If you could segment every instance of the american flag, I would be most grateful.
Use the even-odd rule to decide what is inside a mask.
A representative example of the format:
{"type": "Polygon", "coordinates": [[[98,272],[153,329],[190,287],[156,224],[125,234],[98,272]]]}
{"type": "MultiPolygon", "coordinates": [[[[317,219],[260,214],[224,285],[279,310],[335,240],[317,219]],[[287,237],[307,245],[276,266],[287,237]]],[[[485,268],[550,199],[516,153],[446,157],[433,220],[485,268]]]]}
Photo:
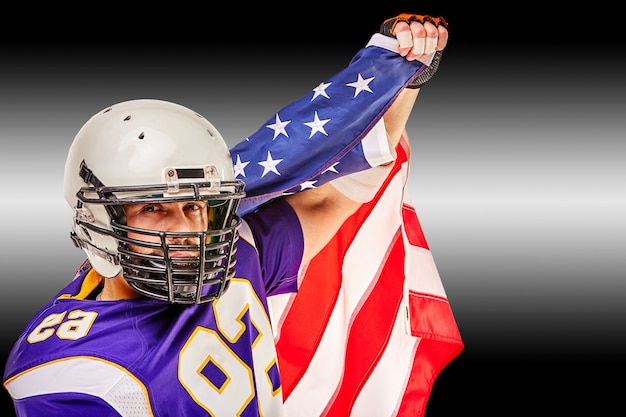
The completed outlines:
{"type": "Polygon", "coordinates": [[[302,274],[299,293],[270,297],[286,411],[285,415],[304,417],[312,416],[361,417],[403,416],[419,417],[424,415],[433,385],[439,374],[464,348],[462,340],[435,264],[415,211],[406,193],[410,148],[404,138],[398,148],[398,158],[384,185],[372,201],[365,204],[343,224],[333,239],[313,260],[302,274]]]}
{"type": "MultiPolygon", "coordinates": [[[[274,325],[287,416],[423,416],[435,380],[443,368],[463,350],[463,343],[435,264],[415,212],[406,193],[410,149],[408,140],[404,137],[398,148],[394,168],[373,201],[365,204],[343,224],[338,233],[302,273],[299,293],[270,297],[270,306],[274,325]]],[[[314,88],[311,93],[292,103],[270,118],[258,131],[231,149],[236,175],[246,182],[246,197],[239,206],[242,215],[277,196],[318,186],[335,178],[386,162],[371,160],[367,149],[367,137],[379,124],[380,119],[402,88],[427,68],[419,62],[406,60],[398,55],[391,38],[375,35],[369,45],[358,52],[346,69],[314,88]]]]}

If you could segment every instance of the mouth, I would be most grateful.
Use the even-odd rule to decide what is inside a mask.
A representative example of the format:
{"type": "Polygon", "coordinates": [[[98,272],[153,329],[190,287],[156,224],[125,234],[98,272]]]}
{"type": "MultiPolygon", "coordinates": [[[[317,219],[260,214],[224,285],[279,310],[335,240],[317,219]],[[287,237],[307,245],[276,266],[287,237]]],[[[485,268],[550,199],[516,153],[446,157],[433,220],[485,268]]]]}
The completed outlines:
{"type": "Polygon", "coordinates": [[[199,254],[198,252],[190,252],[176,251],[174,252],[169,252],[169,257],[172,263],[177,264],[183,264],[196,263],[198,262],[199,254]]]}

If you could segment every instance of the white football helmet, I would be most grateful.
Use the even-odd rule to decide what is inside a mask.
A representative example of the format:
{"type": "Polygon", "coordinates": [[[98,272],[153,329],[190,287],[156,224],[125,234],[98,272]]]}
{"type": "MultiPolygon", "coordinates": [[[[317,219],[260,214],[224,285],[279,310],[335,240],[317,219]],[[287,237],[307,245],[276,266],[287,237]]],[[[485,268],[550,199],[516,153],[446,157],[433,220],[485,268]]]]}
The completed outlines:
{"type": "Polygon", "coordinates": [[[65,167],[64,182],[65,199],[74,211],[72,241],[85,251],[93,268],[104,277],[115,277],[121,270],[124,277],[137,292],[158,299],[181,304],[198,304],[215,299],[225,291],[234,272],[236,245],[241,220],[237,215],[237,207],[244,194],[244,182],[235,180],[232,159],[224,139],[209,121],[190,109],[170,102],[150,99],[143,99],[123,102],[109,107],[92,116],[79,131],[70,148],[65,167]],[[175,202],[207,200],[208,218],[213,220],[205,232],[168,232],[130,228],[126,224],[123,204],[175,202]],[[160,236],[160,244],[128,239],[128,231],[153,236],[160,236]],[[132,250],[132,245],[160,249],[161,255],[145,255],[132,250]],[[174,251],[198,252],[198,257],[175,258],[168,254],[174,251]],[[172,245],[172,238],[192,238],[196,245],[172,245]]]}

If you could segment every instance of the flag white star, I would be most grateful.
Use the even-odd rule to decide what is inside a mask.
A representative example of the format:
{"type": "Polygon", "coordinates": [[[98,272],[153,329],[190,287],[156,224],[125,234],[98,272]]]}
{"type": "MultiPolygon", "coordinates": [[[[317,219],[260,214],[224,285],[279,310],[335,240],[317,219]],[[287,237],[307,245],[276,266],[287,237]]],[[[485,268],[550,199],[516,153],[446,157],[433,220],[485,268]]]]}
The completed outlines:
{"type": "Polygon", "coordinates": [[[315,111],[314,118],[315,119],[311,122],[305,122],[304,124],[309,127],[311,128],[311,130],[309,138],[311,138],[316,132],[320,132],[326,136],[328,136],[323,126],[328,122],[331,120],[329,119],[321,120],[319,119],[317,111],[315,111]]]}
{"type": "Polygon", "coordinates": [[[240,155],[237,155],[237,160],[235,164],[234,165],[234,175],[236,178],[239,174],[243,177],[245,177],[245,168],[249,163],[249,161],[245,162],[241,162],[240,155]]]}
{"type": "Polygon", "coordinates": [[[373,93],[373,91],[369,88],[368,84],[376,77],[371,77],[367,79],[363,79],[360,73],[359,72],[357,81],[351,83],[345,84],[348,86],[355,88],[354,97],[355,97],[362,91],[367,91],[371,93],[373,93]]]}
{"type": "Polygon", "coordinates": [[[316,180],[314,181],[306,181],[300,184],[300,191],[311,188],[315,188],[314,184],[319,181],[316,180]]]}
{"type": "Polygon", "coordinates": [[[269,171],[276,173],[277,175],[281,175],[280,174],[276,168],[277,165],[281,162],[282,162],[282,159],[278,159],[276,160],[272,159],[272,157],[270,151],[268,151],[267,158],[265,161],[258,162],[258,164],[264,167],[264,170],[261,176],[262,177],[264,177],[269,171]]]}
{"type": "Polygon", "coordinates": [[[340,163],[338,162],[336,162],[333,164],[328,168],[322,172],[322,174],[327,172],[330,171],[337,173],[339,172],[334,168],[340,163]]]}
{"type": "Polygon", "coordinates": [[[267,127],[274,130],[274,133],[273,140],[276,139],[279,134],[282,134],[288,137],[288,135],[285,129],[285,127],[291,122],[289,121],[281,121],[278,114],[276,114],[275,119],[275,123],[267,125],[266,127],[267,127]]]}
{"type": "Polygon", "coordinates": [[[317,97],[321,95],[329,99],[330,98],[327,94],[326,91],[327,87],[331,85],[331,83],[325,83],[321,82],[317,87],[313,89],[314,93],[313,96],[311,100],[312,101],[317,97]]]}

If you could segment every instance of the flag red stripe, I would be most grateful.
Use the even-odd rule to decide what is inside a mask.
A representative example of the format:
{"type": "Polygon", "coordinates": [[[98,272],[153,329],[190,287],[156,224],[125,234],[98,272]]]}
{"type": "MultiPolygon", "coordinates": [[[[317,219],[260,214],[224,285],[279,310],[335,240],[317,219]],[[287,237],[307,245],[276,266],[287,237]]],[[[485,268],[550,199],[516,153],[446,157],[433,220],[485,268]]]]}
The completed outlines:
{"type": "MultiPolygon", "coordinates": [[[[284,399],[286,399],[305,373],[331,314],[339,292],[341,283],[341,263],[324,265],[311,263],[308,268],[307,275],[312,273],[315,279],[303,281],[298,293],[289,309],[289,313],[282,324],[280,332],[281,336],[277,343],[278,361],[280,368],[284,399]],[[306,317],[306,325],[301,321],[301,317],[306,317]]],[[[336,254],[331,256],[343,258],[345,252],[344,243],[341,239],[333,239],[325,249],[327,253],[336,254]]]]}
{"type": "Polygon", "coordinates": [[[429,250],[429,247],[416,213],[415,208],[403,202],[402,212],[403,220],[405,227],[405,231],[408,240],[411,245],[429,250]]]}
{"type": "Polygon", "coordinates": [[[330,417],[343,417],[349,415],[353,404],[363,385],[378,362],[386,347],[402,298],[403,293],[404,253],[401,232],[399,228],[393,239],[390,251],[383,264],[383,268],[375,285],[352,324],[347,343],[344,377],[334,400],[323,415],[330,417]]]}

